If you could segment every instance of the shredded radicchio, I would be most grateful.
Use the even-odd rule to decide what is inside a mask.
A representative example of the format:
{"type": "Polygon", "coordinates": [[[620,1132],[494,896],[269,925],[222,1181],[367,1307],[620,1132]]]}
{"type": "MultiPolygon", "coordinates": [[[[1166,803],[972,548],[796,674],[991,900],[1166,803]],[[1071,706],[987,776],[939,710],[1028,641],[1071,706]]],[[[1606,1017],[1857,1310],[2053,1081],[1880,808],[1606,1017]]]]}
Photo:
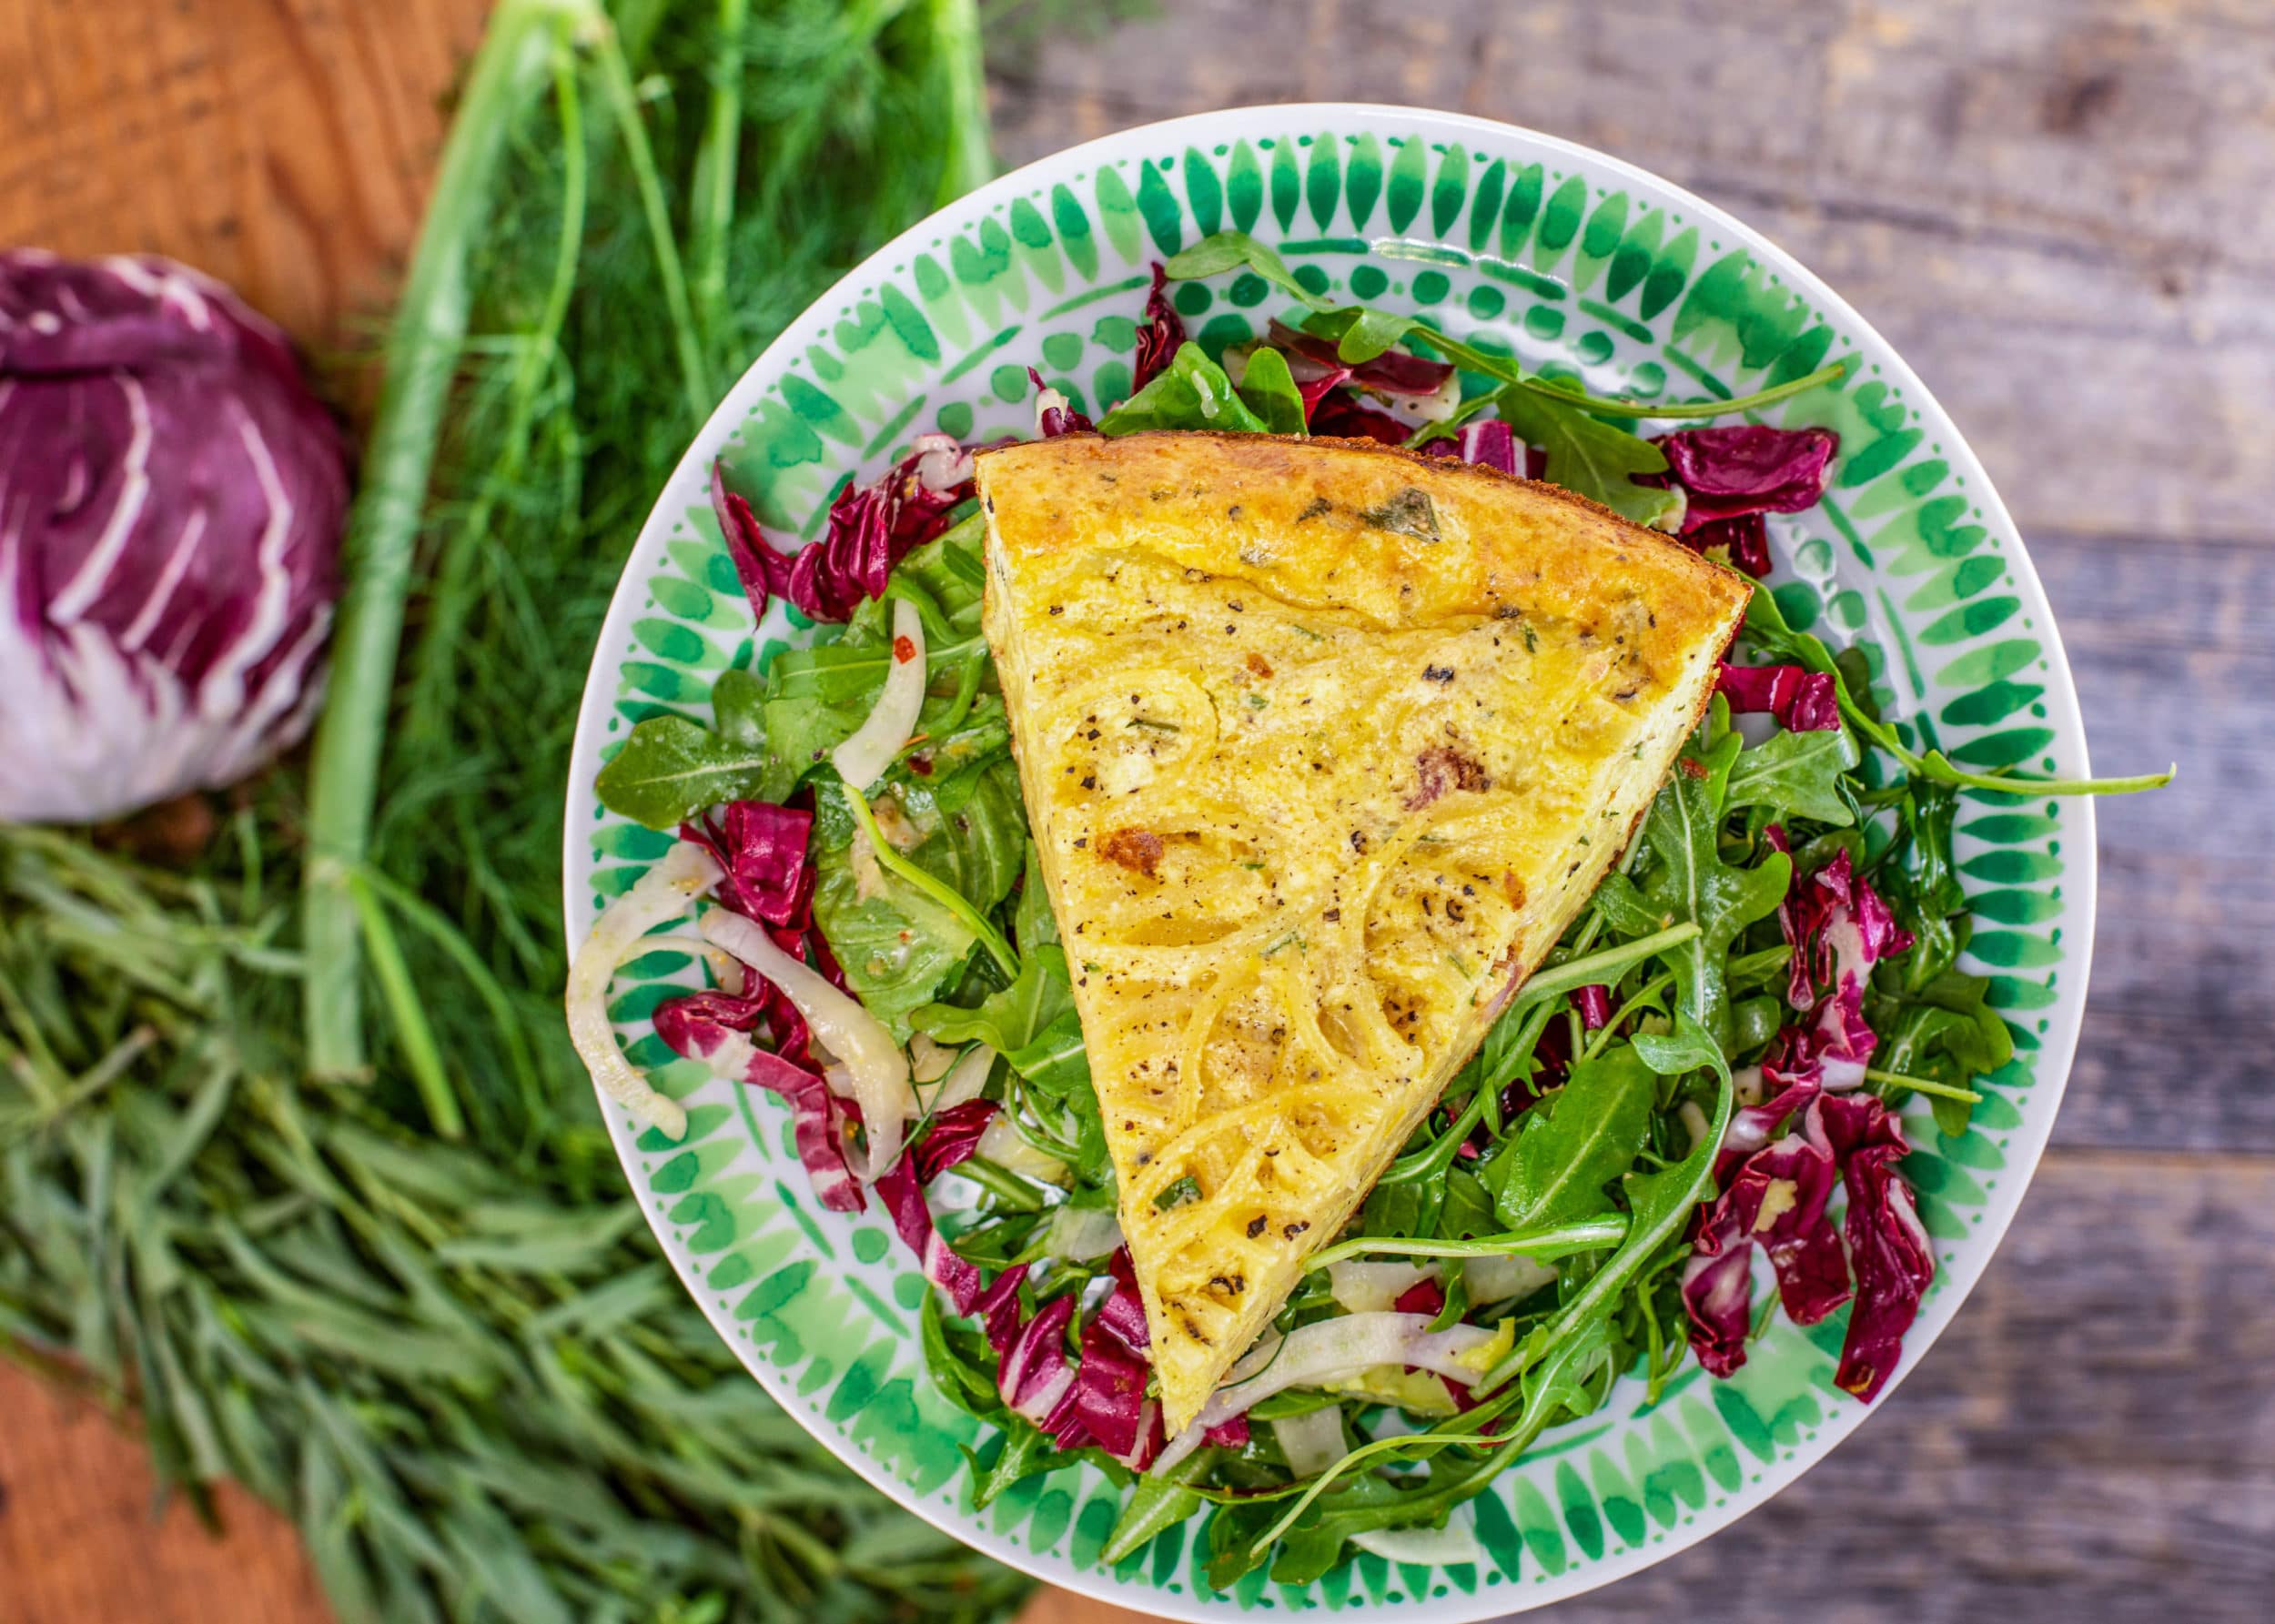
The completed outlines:
{"type": "MultiPolygon", "coordinates": [[[[810,811],[749,800],[737,800],[713,814],[681,825],[681,836],[703,847],[723,870],[719,896],[727,907],[782,932],[803,933],[810,923],[814,875],[807,850],[814,815],[810,811]]],[[[787,951],[795,951],[794,940],[781,942],[787,951]]]]}
{"type": "MultiPolygon", "coordinates": [[[[703,847],[723,870],[718,896],[724,906],[764,924],[771,938],[788,953],[810,959],[842,989],[844,981],[819,932],[814,928],[811,909],[814,875],[807,846],[813,817],[811,810],[738,800],[700,820],[682,824],[681,836],[703,847]]],[[[749,989],[781,1055],[798,1068],[815,1071],[807,1024],[794,1002],[762,976],[749,989]]]]}
{"type": "Polygon", "coordinates": [[[705,992],[668,1001],[658,1007],[653,1019],[658,1034],[681,1055],[730,1064],[742,1082],[777,1093],[792,1110],[794,1145],[817,1198],[829,1211],[864,1211],[865,1202],[847,1158],[853,1135],[861,1119],[855,1104],[833,1093],[805,1059],[805,1030],[800,1021],[795,1042],[799,1060],[758,1047],[749,1036],[763,1021],[783,1046],[779,1010],[793,1007],[765,983],[770,998],[705,992]]]}
{"type": "Polygon", "coordinates": [[[918,1182],[928,1185],[938,1175],[963,1163],[976,1154],[981,1135],[999,1109],[993,1101],[971,1098],[935,1115],[923,1139],[911,1153],[915,1159],[918,1182]]]}
{"type": "Polygon", "coordinates": [[[1387,445],[1402,446],[1413,431],[1409,425],[1389,413],[1364,404],[1343,389],[1327,392],[1309,410],[1308,430],[1314,436],[1372,439],[1387,445]]]}
{"type": "Polygon", "coordinates": [[[1152,267],[1152,284],[1145,308],[1145,322],[1138,330],[1132,369],[1132,393],[1141,389],[1166,368],[1187,338],[1186,328],[1166,293],[1166,272],[1163,265],[1158,261],[1152,267]]]}
{"type": "Polygon", "coordinates": [[[1808,671],[1797,665],[1785,664],[1758,667],[1739,666],[1723,663],[1715,691],[1727,698],[1734,711],[1740,713],[1771,713],[1787,730],[1798,731],[1830,731],[1841,725],[1834,678],[1830,673],[1808,671]]]}
{"type": "Polygon", "coordinates": [[[1430,453],[1493,469],[1521,478],[1524,470],[1520,465],[1520,447],[1509,424],[1498,419],[1474,419],[1461,427],[1457,435],[1432,439],[1424,449],[1430,453]]]}
{"type": "Polygon", "coordinates": [[[1036,368],[1029,367],[1027,374],[1036,391],[1036,423],[1038,437],[1046,439],[1071,433],[1094,431],[1095,425],[1088,417],[1073,409],[1063,393],[1047,386],[1036,368]]]}
{"type": "Polygon", "coordinates": [[[714,461],[711,487],[712,507],[754,614],[763,618],[771,595],[781,595],[814,621],[844,622],[862,601],[883,594],[891,569],[910,552],[944,530],[949,512],[973,494],[970,450],[944,434],[919,435],[910,454],[880,479],[869,485],[849,485],[833,500],[823,539],[793,553],[779,552],[766,539],[748,501],[726,487],[723,460],[714,461]]]}
{"type": "Polygon", "coordinates": [[[1844,849],[1805,880],[1795,883],[1779,907],[1781,930],[1795,949],[1789,971],[1788,1001],[1798,1010],[1815,1008],[1820,986],[1838,994],[1852,977],[1860,983],[1877,960],[1909,950],[1914,939],[1898,924],[1886,903],[1863,877],[1855,875],[1849,853],[1844,849]]]}
{"type": "Polygon", "coordinates": [[[1909,1150],[1896,1116],[1875,1095],[1827,1096],[1821,1104],[1834,1155],[1841,1160],[1848,1204],[1845,1230],[1857,1295],[1835,1381],[1866,1403],[1881,1391],[1900,1357],[1902,1338],[1915,1319],[1935,1271],[1933,1254],[1908,1186],[1895,1174],[1894,1166],[1909,1150]]]}
{"type": "MultiPolygon", "coordinates": [[[[1799,1326],[1815,1323],[1855,1297],[1836,1381],[1866,1402],[1884,1387],[1935,1268],[1910,1192],[1892,1165],[1909,1151],[1899,1123],[1878,1096],[1858,1091],[1876,1040],[1863,1017],[1863,997],[1873,963],[1910,948],[1912,941],[1844,851],[1792,886],[1779,911],[1781,929],[1794,950],[1787,999],[1815,1019],[1778,1032],[1742,1090],[1748,1101],[1735,1112],[1715,1163],[1721,1195],[1700,1215],[1683,1282],[1694,1349],[1709,1373],[1726,1377],[1744,1364],[1752,1316],[1749,1273],[1752,1250],[1758,1242],[1770,1256],[1785,1313],[1799,1326]],[[1836,1174],[1848,1195],[1844,1239],[1835,1234],[1825,1209],[1836,1174]]],[[[1769,848],[1790,851],[1785,831],[1772,823],[1764,833],[1769,848]]]]}
{"type": "Polygon", "coordinates": [[[1267,342],[1288,356],[1290,374],[1309,407],[1338,385],[1347,382],[1378,395],[1424,398],[1439,394],[1454,370],[1452,365],[1391,349],[1360,364],[1343,362],[1334,341],[1289,327],[1275,319],[1269,324],[1267,342]]]}
{"type": "Polygon", "coordinates": [[[1820,500],[1840,439],[1833,430],[1818,428],[1787,429],[1755,424],[1737,424],[1684,430],[1659,437],[1653,441],[1667,458],[1669,476],[1687,493],[1686,532],[1713,520],[1766,512],[1798,512],[1820,500]]]}
{"type": "Polygon", "coordinates": [[[1711,558],[1719,554],[1736,569],[1758,580],[1767,576],[1772,569],[1765,519],[1759,513],[1712,519],[1684,529],[1678,539],[1695,551],[1711,558]]]}
{"type": "Polygon", "coordinates": [[[1731,565],[1759,580],[1771,569],[1764,513],[1802,511],[1820,500],[1840,441],[1835,432],[1822,429],[1784,429],[1764,425],[1741,424],[1677,431],[1654,439],[1670,464],[1665,474],[1638,479],[1640,483],[1680,488],[1686,498],[1680,539],[1695,551],[1726,556],[1731,565]]]}
{"type": "Polygon", "coordinates": [[[1752,1314],[1748,1269],[1753,1246],[1762,1245],[1773,1266],[1784,1310],[1797,1325],[1815,1324],[1855,1297],[1836,1382],[1867,1402],[1885,1386],[1934,1270],[1932,1253],[1908,1190],[1892,1167],[1909,1149],[1896,1118],[1876,1095],[1821,1094],[1810,1101],[1792,1132],[1746,1156],[1703,1216],[1683,1283],[1694,1349],[1709,1373],[1724,1377],[1744,1365],[1752,1314]],[[1836,1175],[1846,1191],[1845,1247],[1826,1213],[1836,1175]]]}

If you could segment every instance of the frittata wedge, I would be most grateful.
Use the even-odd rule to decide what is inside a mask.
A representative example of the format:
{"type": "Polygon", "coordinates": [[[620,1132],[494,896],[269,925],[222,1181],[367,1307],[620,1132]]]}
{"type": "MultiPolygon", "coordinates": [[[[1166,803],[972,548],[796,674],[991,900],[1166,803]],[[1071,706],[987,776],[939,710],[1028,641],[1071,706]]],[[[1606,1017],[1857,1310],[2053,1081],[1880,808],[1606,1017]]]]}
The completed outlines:
{"type": "Polygon", "coordinates": [[[1161,1397],[1171,1430],[1182,1429],[1282,1303],[1315,1247],[1330,1241],[1623,849],[1703,710],[1750,591],[1744,580],[1567,492],[1461,463],[1358,441],[1164,434],[1066,437],[982,453],[976,477],[989,523],[986,619],[1119,1185],[1120,1217],[1146,1304],[1161,1397]]]}

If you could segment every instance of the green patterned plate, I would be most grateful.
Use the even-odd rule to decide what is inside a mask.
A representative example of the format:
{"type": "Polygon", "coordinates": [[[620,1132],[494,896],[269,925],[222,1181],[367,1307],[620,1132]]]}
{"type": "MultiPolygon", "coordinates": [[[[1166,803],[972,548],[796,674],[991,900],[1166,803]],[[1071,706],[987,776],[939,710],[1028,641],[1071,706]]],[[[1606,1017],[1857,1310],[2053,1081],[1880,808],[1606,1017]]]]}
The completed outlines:
{"type": "MultiPolygon", "coordinates": [[[[923,430],[977,440],[1032,433],[1027,366],[1091,412],[1127,393],[1133,328],[1151,261],[1225,227],[1272,242],[1313,288],[1408,310],[1582,377],[1595,392],[1688,398],[1749,391],[1843,358],[1847,378],[1773,408],[1771,419],[1837,429],[1843,453],[1821,508],[1773,524],[1778,597],[1789,619],[1866,651],[1880,704],[1968,767],[2087,772],[2078,702],[2045,598],[2009,518],[1950,420],[1886,342],[1815,277],[1725,213],[1638,169],[1582,147],[1492,122],[1400,108],[1327,105],[1248,109],[1163,123],[1079,146],[995,182],[890,243],[803,317],[745,373],[692,446],[638,539],[594,658],[569,774],[565,885],[571,943],[667,844],[598,807],[593,777],[637,720],[673,711],[707,721],[713,680],[812,635],[777,602],[756,635],[704,498],[708,465],[724,453],[774,531],[813,537],[841,479],[876,475],[923,430]]],[[[686,1142],[671,1145],[607,1106],[617,1149],[662,1247],[720,1333],[779,1402],[881,1490],[972,1545],[1060,1586],[1179,1619],[1306,1609],[1471,1620],[1562,1599],[1639,1569],[1725,1525],[1790,1482],[1868,1413],[1831,1384],[1845,1315],[1805,1333],[1779,1320],[1735,1380],[1713,1382],[1692,1367],[1649,1407],[1632,1378],[1596,1417],[1554,1433],[1440,1535],[1383,1544],[1302,1589],[1252,1575],[1228,1594],[1207,1587],[1199,1518],[1112,1567],[1098,1560],[1118,1498],[1090,1468],[1027,1480],[976,1513],[959,1447],[991,1447],[987,1429],[939,1397],[925,1375],[915,1327],[924,1282],[882,1216],[828,1214],[811,1199],[779,1105],[664,1054],[643,1020],[693,966],[667,950],[626,966],[612,1009],[635,1059],[691,1109],[686,1142]]],[[[1912,1179],[1940,1269],[1903,1362],[1914,1365],[1979,1277],[2047,1141],[2078,1035],[2093,925],[2094,831],[2091,803],[1969,796],[1958,846],[1979,923],[1971,953],[2014,1031],[2017,1051],[1961,1139],[1942,1138],[1923,1112],[1906,1117],[1912,1179]]],[[[1209,348],[1250,338],[1283,301],[1247,277],[1177,289],[1188,329],[1209,348]]]]}

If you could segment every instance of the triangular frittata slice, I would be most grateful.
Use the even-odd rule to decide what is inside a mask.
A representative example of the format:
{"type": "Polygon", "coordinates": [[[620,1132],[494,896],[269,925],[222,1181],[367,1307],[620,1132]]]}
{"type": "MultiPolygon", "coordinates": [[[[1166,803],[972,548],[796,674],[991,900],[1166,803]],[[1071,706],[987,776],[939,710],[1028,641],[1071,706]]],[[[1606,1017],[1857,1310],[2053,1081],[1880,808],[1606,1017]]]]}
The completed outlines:
{"type": "Polygon", "coordinates": [[[1702,711],[1750,590],[1743,579],[1565,491],[1457,462],[1355,441],[1159,433],[1066,437],[981,453],[976,479],[989,519],[986,619],[1119,1186],[1120,1217],[1145,1301],[1169,1427],[1186,1426],[1296,1285],[1309,1252],[1332,1238],[1621,852],[1702,711]]]}

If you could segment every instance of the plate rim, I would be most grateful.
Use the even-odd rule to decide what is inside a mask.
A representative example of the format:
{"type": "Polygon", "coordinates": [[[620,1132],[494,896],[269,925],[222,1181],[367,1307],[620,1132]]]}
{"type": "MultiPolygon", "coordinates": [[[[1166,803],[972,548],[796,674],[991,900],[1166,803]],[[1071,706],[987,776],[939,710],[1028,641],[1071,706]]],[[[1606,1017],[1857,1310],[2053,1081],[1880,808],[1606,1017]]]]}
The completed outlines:
{"type": "MultiPolygon", "coordinates": [[[[664,481],[629,551],[592,648],[569,760],[562,847],[563,933],[572,957],[592,913],[572,884],[587,835],[577,814],[589,806],[603,737],[595,721],[608,709],[602,654],[620,644],[640,606],[632,563],[661,547],[672,519],[665,499],[745,419],[775,357],[794,357],[829,328],[831,310],[928,237],[963,229],[1027,190],[1042,174],[1090,166],[1085,161],[1138,142],[1268,119],[1289,128],[1342,128],[1351,120],[1402,121],[1429,134],[1464,134],[1516,141],[1642,185],[1728,233],[1851,332],[1878,347],[1881,372],[1950,424],[1949,445],[1940,452],[1978,493],[1985,525],[2013,546],[2001,551],[2027,605],[2063,713],[2049,715],[2053,753],[2091,773],[2083,711],[2058,623],[2019,528],[1966,434],[1896,347],[1845,298],[1777,241],[1719,205],[1643,166],[1586,145],[1506,120],[1386,102],[1305,101],[1249,104],[1126,126],[1032,160],[941,207],[879,247],[823,292],[743,368],[698,429],[664,481]]],[[[1921,1308],[1896,1369],[1871,1405],[1841,1407],[1788,1458],[1769,1463],[1724,1505],[1703,1511],[1651,1543],[1611,1549],[1545,1584],[1412,1597],[1390,1609],[1401,1618],[1465,1624],[1565,1601],[1653,1566],[1726,1528],[1782,1494],[1867,1420],[1921,1364],[1990,1267],[2050,1143],[2074,1064],[2090,981],[2098,914],[2098,820],[2094,796],[2080,796],[2067,884],[2078,919],[2063,969],[2074,978],[2033,1064],[2033,1091],[2047,1098],[2045,1135],[2010,1164],[1970,1240],[1983,1246],[1982,1263],[1966,1281],[1951,1281],[1921,1308]]],[[[977,1513],[931,1507],[844,1437],[809,1424],[785,1379],[724,1328],[658,1212],[642,1196],[633,1168],[635,1131],[603,1102],[602,1120],[645,1222],[682,1286],[748,1373],[806,1431],[864,1480],[939,1531],[1041,1582],[1115,1605],[1202,1624],[1244,1609],[1216,1594],[1117,1580],[1109,1567],[1077,1568],[1061,1556],[1037,1554],[979,1525],[977,1513]]],[[[1408,236],[1436,241],[1438,233],[1410,230],[1408,236]]]]}

